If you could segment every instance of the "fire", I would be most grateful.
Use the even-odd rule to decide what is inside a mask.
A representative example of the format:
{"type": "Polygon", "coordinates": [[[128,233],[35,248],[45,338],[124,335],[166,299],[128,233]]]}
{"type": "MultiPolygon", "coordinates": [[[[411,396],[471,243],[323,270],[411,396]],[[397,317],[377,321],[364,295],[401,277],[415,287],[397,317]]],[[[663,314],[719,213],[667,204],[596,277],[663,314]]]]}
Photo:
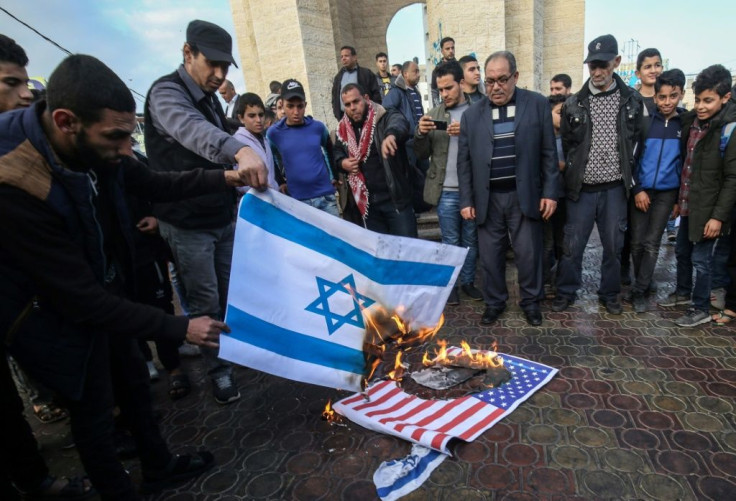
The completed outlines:
{"type": "Polygon", "coordinates": [[[429,354],[425,352],[421,363],[425,366],[439,365],[448,366],[454,365],[468,367],[476,369],[483,369],[503,367],[503,359],[496,353],[494,344],[494,351],[473,350],[466,341],[461,341],[462,352],[457,355],[449,355],[447,352],[447,343],[444,339],[438,342],[439,350],[435,350],[434,357],[430,358],[429,354]]]}
{"type": "Polygon", "coordinates": [[[331,398],[327,403],[322,413],[322,418],[330,423],[334,423],[339,422],[340,419],[338,414],[336,414],[331,405],[331,398]]]}
{"type": "Polygon", "coordinates": [[[387,374],[388,379],[395,381],[400,381],[403,379],[403,375],[406,367],[402,364],[402,357],[403,351],[398,351],[396,357],[394,367],[394,369],[387,374]]]}

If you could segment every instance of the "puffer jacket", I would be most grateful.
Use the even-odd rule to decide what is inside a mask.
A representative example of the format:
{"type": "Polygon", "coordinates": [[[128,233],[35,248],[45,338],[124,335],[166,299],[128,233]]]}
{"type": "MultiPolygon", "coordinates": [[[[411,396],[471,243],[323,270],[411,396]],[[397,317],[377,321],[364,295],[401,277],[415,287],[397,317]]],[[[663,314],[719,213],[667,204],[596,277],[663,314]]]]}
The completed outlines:
{"type": "MultiPolygon", "coordinates": [[[[688,237],[691,242],[702,241],[704,228],[710,218],[722,221],[722,235],[728,234],[730,229],[731,212],[736,202],[736,139],[732,136],[721,157],[720,145],[723,126],[736,120],[736,103],[728,101],[719,113],[712,117],[708,132],[696,145],[693,154],[688,204],[689,212],[689,228],[688,237]]],[[[681,145],[683,157],[686,151],[689,132],[696,119],[695,111],[691,110],[682,115],[682,124],[681,145]]]]}

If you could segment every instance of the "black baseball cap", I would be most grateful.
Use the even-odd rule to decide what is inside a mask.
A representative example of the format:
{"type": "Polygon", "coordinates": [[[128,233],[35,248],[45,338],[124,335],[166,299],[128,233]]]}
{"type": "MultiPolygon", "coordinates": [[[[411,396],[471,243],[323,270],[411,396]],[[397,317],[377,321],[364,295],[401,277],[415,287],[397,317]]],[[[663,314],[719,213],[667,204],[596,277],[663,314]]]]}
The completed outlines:
{"type": "Polygon", "coordinates": [[[303,100],[306,100],[305,92],[303,87],[301,83],[294,79],[288,79],[283,82],[281,89],[281,97],[286,101],[295,97],[299,97],[303,100]]]}
{"type": "Polygon", "coordinates": [[[599,36],[589,43],[588,48],[588,55],[584,62],[586,64],[592,61],[610,61],[618,56],[618,46],[616,38],[609,34],[607,35],[599,36]]]}
{"type": "Polygon", "coordinates": [[[232,38],[229,33],[219,26],[209,22],[200,20],[194,20],[189,23],[186,34],[186,42],[195,45],[204,56],[211,61],[232,63],[237,68],[237,64],[232,55],[232,38]]]}

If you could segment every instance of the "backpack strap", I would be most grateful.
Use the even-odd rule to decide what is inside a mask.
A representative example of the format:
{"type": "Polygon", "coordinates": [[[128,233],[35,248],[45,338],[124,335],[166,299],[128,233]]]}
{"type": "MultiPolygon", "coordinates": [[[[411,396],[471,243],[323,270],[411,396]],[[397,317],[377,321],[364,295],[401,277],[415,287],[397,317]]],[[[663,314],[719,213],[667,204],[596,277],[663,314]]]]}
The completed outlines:
{"type": "Polygon", "coordinates": [[[722,128],[721,135],[719,147],[720,155],[723,159],[729,140],[733,132],[736,127],[736,122],[732,122],[725,124],[722,128]]]}

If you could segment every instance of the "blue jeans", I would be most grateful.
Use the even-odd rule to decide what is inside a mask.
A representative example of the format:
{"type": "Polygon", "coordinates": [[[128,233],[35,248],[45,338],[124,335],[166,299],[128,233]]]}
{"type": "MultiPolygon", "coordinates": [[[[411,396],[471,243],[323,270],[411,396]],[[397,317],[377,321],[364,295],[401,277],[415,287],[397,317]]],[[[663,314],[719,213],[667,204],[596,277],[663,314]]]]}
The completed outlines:
{"type": "MultiPolygon", "coordinates": [[[[189,318],[207,316],[217,319],[222,319],[226,310],[234,237],[234,223],[221,228],[209,229],[185,229],[176,227],[163,221],[159,221],[160,234],[168,243],[172,252],[180,280],[183,286],[189,318]]],[[[217,357],[217,348],[200,347],[208,374],[215,376],[231,372],[232,368],[229,363],[217,357]]]]}
{"type": "Polygon", "coordinates": [[[371,203],[368,209],[368,215],[365,221],[366,228],[379,233],[417,238],[418,234],[415,214],[412,206],[410,205],[401,210],[397,210],[391,200],[380,203],[371,203]]]}
{"type": "Polygon", "coordinates": [[[714,246],[713,253],[712,280],[711,289],[722,288],[728,288],[731,280],[727,270],[727,265],[731,248],[731,243],[729,238],[719,238],[714,246]]]}
{"type": "Polygon", "coordinates": [[[330,195],[326,195],[309,199],[301,200],[304,203],[333,215],[339,217],[339,212],[335,193],[330,195]]]}
{"type": "Polygon", "coordinates": [[[460,283],[466,285],[474,282],[478,252],[478,239],[476,222],[472,220],[465,220],[460,216],[459,191],[443,191],[439,200],[437,211],[442,239],[442,243],[468,248],[468,253],[459,275],[460,283]]]}
{"type": "Polygon", "coordinates": [[[691,295],[692,306],[697,309],[708,312],[710,307],[710,297],[714,246],[718,239],[709,239],[694,243],[690,242],[688,237],[689,227],[689,217],[681,216],[680,228],[677,237],[675,250],[677,265],[677,279],[676,294],[686,296],[691,295]],[[693,283],[693,268],[697,272],[693,283]]]}
{"type": "Polygon", "coordinates": [[[577,201],[566,200],[567,216],[564,232],[564,252],[558,267],[557,290],[558,295],[573,300],[582,282],[582,263],[584,251],[595,223],[600,236],[603,252],[601,267],[601,278],[598,293],[599,298],[606,301],[616,299],[621,290],[621,253],[625,231],[627,226],[627,202],[623,184],[607,190],[592,192],[581,191],[577,201]]]}

